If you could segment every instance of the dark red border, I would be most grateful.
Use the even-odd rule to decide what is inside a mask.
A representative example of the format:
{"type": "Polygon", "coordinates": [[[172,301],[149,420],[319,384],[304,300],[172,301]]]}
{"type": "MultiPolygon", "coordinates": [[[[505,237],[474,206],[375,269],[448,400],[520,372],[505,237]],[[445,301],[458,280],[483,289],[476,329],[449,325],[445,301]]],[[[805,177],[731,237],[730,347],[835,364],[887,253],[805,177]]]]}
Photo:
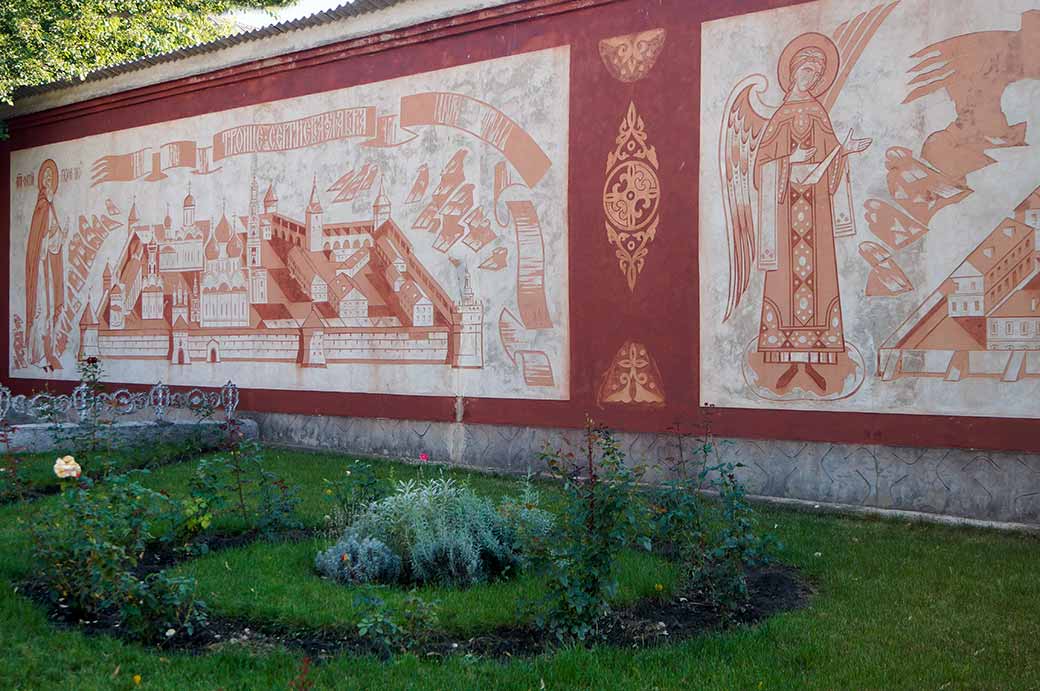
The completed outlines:
{"type": "MultiPolygon", "coordinates": [[[[571,46],[570,180],[571,400],[562,402],[488,399],[465,399],[463,420],[476,423],[561,427],[580,427],[587,413],[618,429],[656,433],[677,425],[689,432],[700,432],[709,422],[715,434],[749,438],[1040,451],[1034,420],[883,414],[725,409],[712,409],[709,416],[699,406],[698,266],[696,252],[700,35],[700,22],[798,3],[804,0],[526,0],[383,34],[294,53],[73,104],[12,120],[12,141],[0,146],[0,177],[10,180],[10,150],[396,77],[565,44],[571,46]],[[659,232],[634,293],[627,288],[604,234],[601,203],[605,160],[629,103],[634,101],[645,121],[651,144],[657,147],[661,164],[662,216],[659,232]],[[663,375],[668,404],[662,408],[596,407],[596,388],[618,349],[628,338],[645,343],[663,375]],[[663,26],[669,31],[663,55],[646,79],[634,84],[620,84],[604,70],[598,51],[599,39],[663,26]]],[[[455,398],[248,390],[242,392],[243,410],[446,421],[457,419],[455,398]]],[[[8,338],[0,339],[0,379],[21,393],[42,386],[42,381],[8,379],[8,338]]],[[[0,194],[0,241],[9,245],[9,196],[0,194]]],[[[9,325],[9,305],[4,298],[0,314],[9,325]]],[[[8,276],[10,252],[2,259],[8,276]]]]}

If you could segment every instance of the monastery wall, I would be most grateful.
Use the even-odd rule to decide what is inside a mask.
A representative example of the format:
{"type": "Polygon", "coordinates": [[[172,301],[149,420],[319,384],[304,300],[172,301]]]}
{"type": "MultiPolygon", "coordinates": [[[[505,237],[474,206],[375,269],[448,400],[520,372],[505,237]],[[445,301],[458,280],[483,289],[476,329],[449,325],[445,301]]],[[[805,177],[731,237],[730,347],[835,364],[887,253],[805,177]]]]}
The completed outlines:
{"type": "Polygon", "coordinates": [[[679,436],[720,438],[754,493],[768,497],[1040,525],[1040,158],[1033,149],[1040,103],[1040,11],[1031,0],[729,0],[707,4],[682,0],[465,0],[449,12],[441,2],[402,0],[379,10],[35,95],[5,114],[12,137],[0,145],[0,175],[10,182],[0,201],[0,240],[6,244],[0,379],[17,392],[72,387],[79,357],[100,356],[111,381],[126,385],[219,386],[231,378],[269,441],[390,455],[431,454],[435,459],[517,472],[529,469],[545,440],[574,434],[589,416],[619,431],[634,458],[665,461],[679,436]]]}

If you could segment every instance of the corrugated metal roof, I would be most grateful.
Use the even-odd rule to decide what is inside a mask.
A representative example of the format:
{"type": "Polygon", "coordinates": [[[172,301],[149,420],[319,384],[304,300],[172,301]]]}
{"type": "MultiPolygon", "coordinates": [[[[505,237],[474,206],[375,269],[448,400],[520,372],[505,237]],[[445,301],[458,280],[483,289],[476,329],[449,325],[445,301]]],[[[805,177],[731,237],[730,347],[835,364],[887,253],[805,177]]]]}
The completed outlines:
{"type": "Polygon", "coordinates": [[[332,9],[315,13],[298,19],[271,24],[256,29],[235,34],[219,39],[169,52],[150,56],[114,65],[87,73],[83,79],[67,79],[29,87],[23,87],[15,91],[14,100],[82,84],[112,77],[157,65],[217,51],[248,42],[260,40],[281,34],[340,21],[408,2],[410,0],[356,0],[346,2],[332,9]]]}

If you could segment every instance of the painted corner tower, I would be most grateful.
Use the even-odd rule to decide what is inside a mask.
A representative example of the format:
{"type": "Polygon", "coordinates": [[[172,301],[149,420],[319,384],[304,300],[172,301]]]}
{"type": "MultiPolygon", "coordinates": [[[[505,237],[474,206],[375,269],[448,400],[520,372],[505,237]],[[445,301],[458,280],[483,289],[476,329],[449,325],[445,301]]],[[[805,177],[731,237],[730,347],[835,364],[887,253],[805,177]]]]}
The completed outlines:
{"type": "Polygon", "coordinates": [[[480,300],[476,298],[472,286],[471,275],[466,271],[462,300],[456,304],[452,331],[454,366],[461,368],[483,368],[483,335],[484,307],[480,300]]]}

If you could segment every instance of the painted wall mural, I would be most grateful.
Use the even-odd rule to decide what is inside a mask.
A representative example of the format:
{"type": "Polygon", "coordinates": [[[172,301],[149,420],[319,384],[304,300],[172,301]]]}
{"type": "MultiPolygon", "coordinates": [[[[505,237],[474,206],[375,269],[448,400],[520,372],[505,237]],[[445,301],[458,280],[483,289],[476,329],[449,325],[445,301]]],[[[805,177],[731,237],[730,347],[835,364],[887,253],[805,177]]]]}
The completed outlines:
{"type": "Polygon", "coordinates": [[[76,357],[100,355],[114,376],[125,382],[211,385],[231,378],[244,387],[327,391],[554,399],[569,398],[569,336],[567,198],[570,49],[564,47],[18,151],[12,153],[11,376],[74,380],[76,357]]]}
{"type": "Polygon", "coordinates": [[[1040,160],[1030,138],[1040,106],[1040,61],[1029,47],[1040,40],[1040,12],[1030,0],[1004,0],[998,3],[945,0],[939,12],[930,0],[828,0],[705,23],[702,32],[700,212],[699,234],[702,404],[739,407],[1017,417],[1035,417],[1040,380],[1040,160]]]}

